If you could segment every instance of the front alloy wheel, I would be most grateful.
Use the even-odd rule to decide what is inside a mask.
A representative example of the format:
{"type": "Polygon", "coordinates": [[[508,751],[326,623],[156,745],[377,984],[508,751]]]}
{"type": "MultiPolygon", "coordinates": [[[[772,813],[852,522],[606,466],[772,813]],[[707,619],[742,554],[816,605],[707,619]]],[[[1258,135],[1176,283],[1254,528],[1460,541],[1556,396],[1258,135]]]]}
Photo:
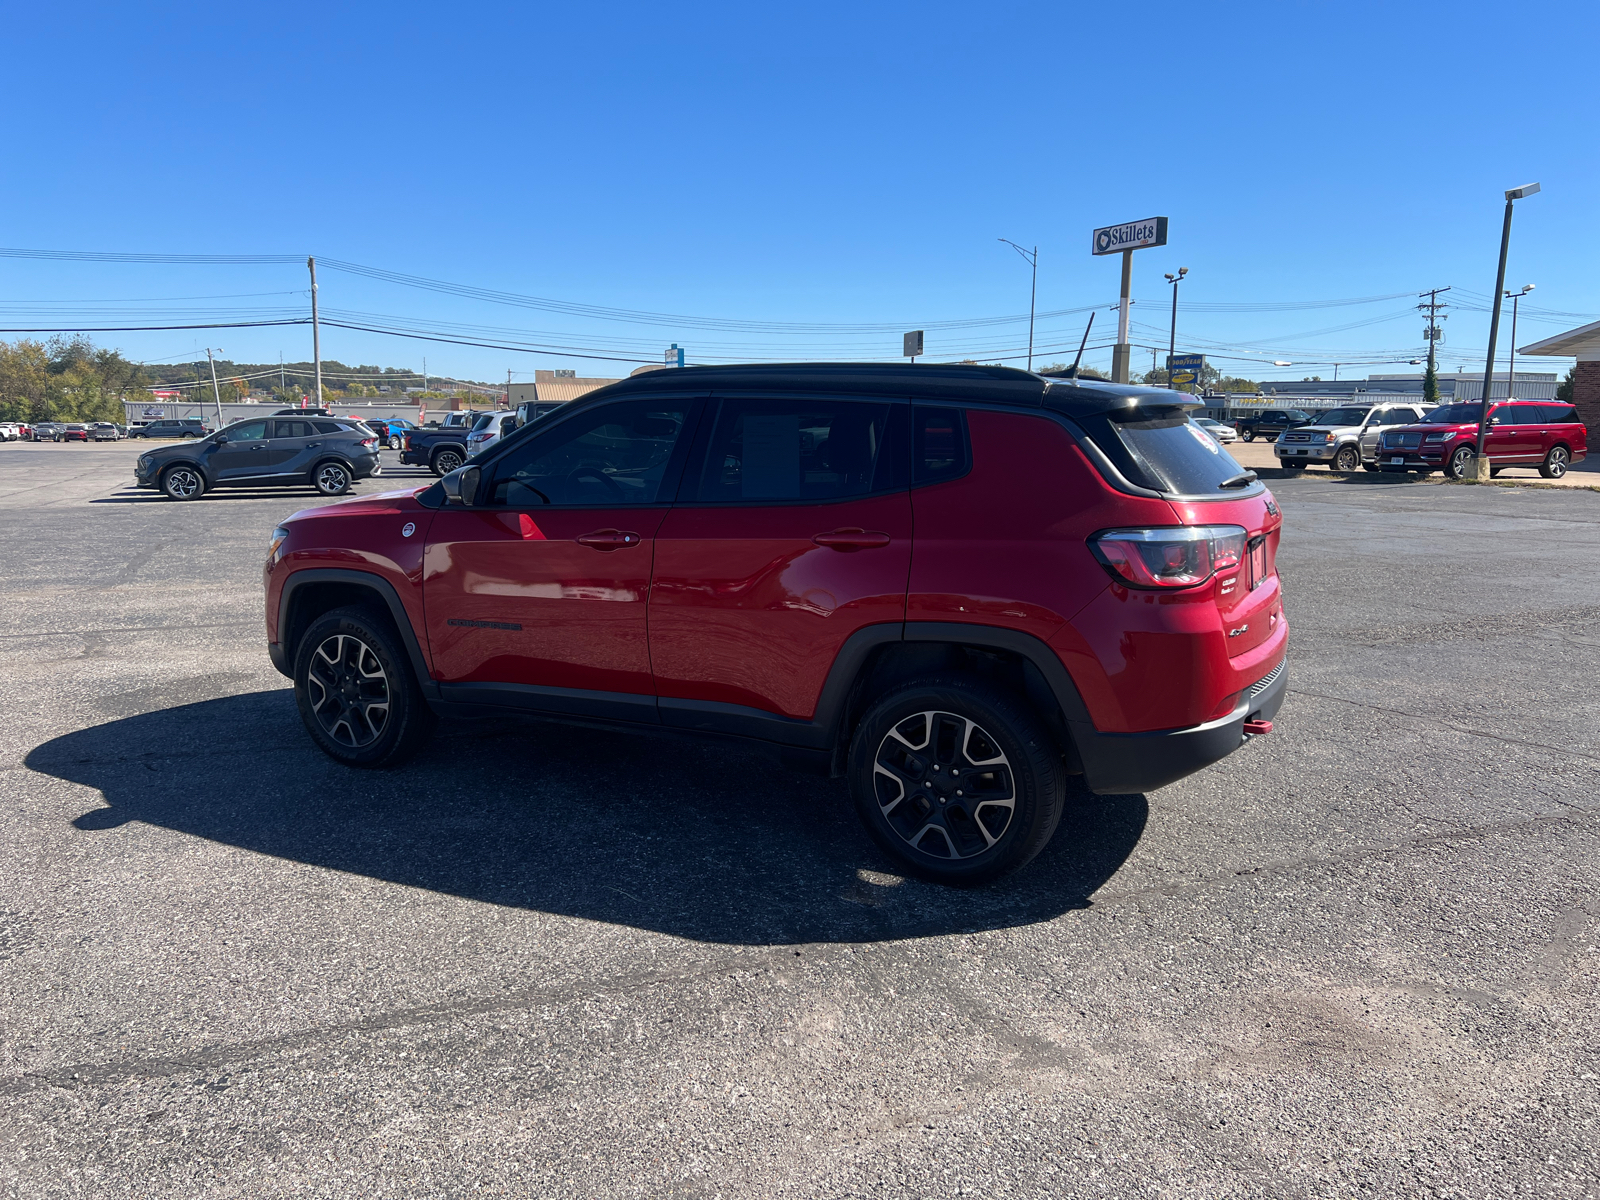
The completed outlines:
{"type": "Polygon", "coordinates": [[[309,706],[319,725],[332,741],[355,750],[370,746],[380,738],[389,720],[391,703],[389,678],[374,649],[356,636],[337,632],[320,643],[311,656],[306,682],[309,706]]]}
{"type": "Polygon", "coordinates": [[[1254,430],[1246,429],[1240,435],[1243,441],[1248,443],[1254,441],[1256,435],[1254,430]]]}
{"type": "Polygon", "coordinates": [[[1361,464],[1360,454],[1357,447],[1347,444],[1339,449],[1334,460],[1333,466],[1336,471],[1346,473],[1351,473],[1357,470],[1361,464]]]}
{"type": "Polygon", "coordinates": [[[1550,479],[1560,479],[1566,474],[1570,463],[1570,454],[1565,446],[1556,446],[1550,450],[1540,468],[1540,472],[1543,477],[1550,479]]]}
{"type": "Polygon", "coordinates": [[[167,470],[161,478],[161,489],[168,498],[178,501],[188,501],[198,498],[205,489],[204,479],[195,467],[180,465],[167,470]]]}
{"type": "Polygon", "coordinates": [[[1475,448],[1471,444],[1458,446],[1451,454],[1447,460],[1445,473],[1453,480],[1463,480],[1476,474],[1475,462],[1476,458],[1475,448]]]}
{"type": "Polygon", "coordinates": [[[352,482],[349,470],[339,463],[326,463],[317,468],[314,478],[315,486],[320,493],[327,496],[340,496],[349,490],[352,482]]]}
{"type": "Polygon", "coordinates": [[[308,732],[323,752],[346,766],[366,768],[394,766],[424,746],[436,722],[407,662],[407,652],[392,623],[374,609],[355,605],[322,615],[306,630],[296,650],[293,672],[296,702],[308,732]]]}

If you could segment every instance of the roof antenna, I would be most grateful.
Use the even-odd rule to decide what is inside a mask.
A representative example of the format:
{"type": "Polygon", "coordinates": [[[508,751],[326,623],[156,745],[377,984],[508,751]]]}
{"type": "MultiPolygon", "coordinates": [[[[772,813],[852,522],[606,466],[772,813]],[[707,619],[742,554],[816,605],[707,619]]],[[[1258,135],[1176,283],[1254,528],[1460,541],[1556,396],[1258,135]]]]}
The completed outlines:
{"type": "Polygon", "coordinates": [[[1082,339],[1080,343],[1080,347],[1071,369],[1070,377],[1076,382],[1078,376],[1079,366],[1094,319],[1095,313],[1092,309],[1091,314],[1082,339]]]}

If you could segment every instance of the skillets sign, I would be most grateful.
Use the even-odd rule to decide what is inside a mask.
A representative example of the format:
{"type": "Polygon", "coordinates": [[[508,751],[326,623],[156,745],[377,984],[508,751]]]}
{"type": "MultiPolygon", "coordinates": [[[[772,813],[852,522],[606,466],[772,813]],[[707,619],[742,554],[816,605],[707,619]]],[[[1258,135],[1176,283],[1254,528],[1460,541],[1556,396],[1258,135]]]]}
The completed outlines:
{"type": "Polygon", "coordinates": [[[1097,255],[1111,254],[1167,244],[1168,217],[1154,217],[1119,225],[1094,229],[1092,236],[1092,254],[1097,255]]]}

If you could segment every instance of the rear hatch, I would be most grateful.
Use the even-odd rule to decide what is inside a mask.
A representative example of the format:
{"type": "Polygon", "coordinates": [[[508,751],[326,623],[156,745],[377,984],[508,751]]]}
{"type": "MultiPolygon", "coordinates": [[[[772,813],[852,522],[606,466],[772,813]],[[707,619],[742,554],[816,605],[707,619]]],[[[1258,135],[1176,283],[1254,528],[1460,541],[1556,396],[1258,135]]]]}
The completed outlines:
{"type": "MultiPolygon", "coordinates": [[[[1208,582],[1183,592],[1186,598],[1211,602],[1227,638],[1227,652],[1232,659],[1258,648],[1275,633],[1282,619],[1282,600],[1275,562],[1283,519],[1269,491],[1219,444],[1187,419],[1187,404],[1144,404],[1117,412],[1077,417],[1079,424],[1128,482],[1160,493],[1171,505],[1179,523],[1193,531],[1186,545],[1173,544],[1173,563],[1181,552],[1196,574],[1205,573],[1208,582]]],[[[1155,547],[1147,544],[1142,553],[1149,554],[1155,547]]]]}

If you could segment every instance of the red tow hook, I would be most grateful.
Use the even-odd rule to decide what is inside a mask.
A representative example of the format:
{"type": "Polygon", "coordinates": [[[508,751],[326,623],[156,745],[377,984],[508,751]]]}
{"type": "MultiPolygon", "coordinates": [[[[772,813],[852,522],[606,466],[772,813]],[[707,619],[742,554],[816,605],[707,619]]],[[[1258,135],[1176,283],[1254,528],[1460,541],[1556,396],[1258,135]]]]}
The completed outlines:
{"type": "Polygon", "coordinates": [[[1268,720],[1247,720],[1243,725],[1243,733],[1248,736],[1253,736],[1269,734],[1273,731],[1273,723],[1268,720]]]}

